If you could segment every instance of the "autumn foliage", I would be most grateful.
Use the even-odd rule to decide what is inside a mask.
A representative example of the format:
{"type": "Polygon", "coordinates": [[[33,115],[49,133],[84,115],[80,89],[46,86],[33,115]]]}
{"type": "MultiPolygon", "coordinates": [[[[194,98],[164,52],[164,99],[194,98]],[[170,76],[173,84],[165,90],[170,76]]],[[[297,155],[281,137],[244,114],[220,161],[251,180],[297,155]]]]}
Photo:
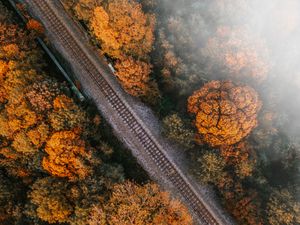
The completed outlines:
{"type": "Polygon", "coordinates": [[[261,108],[262,104],[255,90],[248,86],[244,85],[238,85],[230,81],[211,81],[205,85],[188,98],[188,112],[196,115],[195,125],[205,141],[213,146],[226,145],[231,145],[236,143],[249,134],[253,128],[257,127],[257,114],[261,108]]]}
{"type": "Polygon", "coordinates": [[[225,196],[226,206],[228,210],[232,213],[235,218],[237,218],[239,224],[258,225],[263,225],[263,221],[261,218],[260,205],[258,201],[257,200],[257,193],[253,191],[248,191],[248,192],[241,187],[240,184],[236,184],[238,185],[234,185],[233,190],[231,190],[234,195],[229,195],[225,196]]]}
{"type": "Polygon", "coordinates": [[[41,34],[44,33],[44,28],[41,23],[34,19],[29,19],[26,25],[26,27],[29,31],[30,30],[37,32],[37,34],[41,34]]]}
{"type": "Polygon", "coordinates": [[[220,152],[222,157],[229,163],[234,165],[247,161],[249,158],[254,156],[255,154],[254,150],[252,148],[249,143],[245,142],[240,142],[234,145],[224,145],[220,147],[220,152]]]}
{"type": "Polygon", "coordinates": [[[149,14],[145,14],[142,10],[141,5],[135,1],[131,0],[113,0],[108,3],[106,9],[100,6],[95,8],[90,23],[91,30],[96,37],[101,43],[101,47],[103,51],[112,57],[116,58],[120,58],[124,55],[128,55],[138,57],[144,57],[151,51],[154,38],[153,34],[155,22],[155,17],[149,14]]]}
{"type": "Polygon", "coordinates": [[[255,37],[246,29],[241,28],[235,29],[228,27],[219,27],[215,36],[210,38],[205,46],[202,50],[202,54],[207,58],[209,67],[213,70],[220,71],[227,74],[233,79],[260,82],[266,79],[269,69],[268,53],[264,42],[255,37]]]}
{"type": "Polygon", "coordinates": [[[85,21],[96,40],[100,43],[102,52],[112,58],[116,60],[115,65],[116,75],[125,90],[131,95],[139,97],[148,102],[153,103],[158,96],[158,89],[153,81],[150,81],[152,67],[150,63],[148,54],[151,52],[154,39],[154,33],[155,19],[154,15],[143,12],[141,4],[132,0],[116,0],[110,1],[106,4],[100,4],[101,1],[97,2],[90,0],[81,0],[75,4],[74,12],[77,18],[85,21]]]}
{"type": "Polygon", "coordinates": [[[150,80],[151,65],[142,61],[136,61],[131,57],[127,57],[121,59],[116,62],[115,67],[117,71],[116,74],[117,77],[120,81],[124,89],[130,94],[134,96],[140,96],[144,98],[148,98],[150,102],[156,98],[158,94],[158,89],[155,83],[150,80]]]}
{"type": "Polygon", "coordinates": [[[31,186],[32,191],[30,192],[29,197],[32,203],[36,205],[36,210],[38,217],[44,221],[51,223],[61,222],[62,223],[67,221],[73,210],[73,208],[68,199],[66,195],[68,191],[68,184],[62,181],[55,180],[54,178],[43,178],[45,179],[40,179],[31,186]]]}
{"type": "Polygon", "coordinates": [[[123,184],[119,184],[114,187],[112,195],[106,207],[108,220],[110,225],[121,224],[127,225],[150,224],[175,224],[188,225],[192,224],[192,219],[188,212],[187,208],[179,202],[175,200],[172,200],[167,192],[161,192],[157,184],[147,184],[143,186],[140,186],[130,182],[127,182],[123,184]]]}
{"type": "Polygon", "coordinates": [[[83,178],[87,176],[91,171],[90,167],[84,163],[91,157],[90,153],[86,149],[84,140],[81,140],[79,135],[72,131],[64,131],[62,132],[58,132],[53,134],[49,140],[46,145],[45,150],[48,155],[43,159],[43,168],[53,175],[60,177],[66,177],[70,179],[83,178]]]}
{"type": "Polygon", "coordinates": [[[267,204],[268,221],[270,225],[279,225],[283,224],[288,225],[299,224],[300,222],[300,202],[293,198],[293,197],[289,191],[290,190],[284,189],[282,190],[277,190],[271,195],[267,204]]]}

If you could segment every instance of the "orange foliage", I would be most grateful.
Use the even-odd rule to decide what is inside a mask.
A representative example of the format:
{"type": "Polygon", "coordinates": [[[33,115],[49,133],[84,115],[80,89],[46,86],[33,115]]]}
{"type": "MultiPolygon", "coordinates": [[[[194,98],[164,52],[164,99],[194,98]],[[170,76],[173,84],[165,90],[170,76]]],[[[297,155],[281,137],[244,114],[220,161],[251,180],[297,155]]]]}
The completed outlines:
{"type": "Polygon", "coordinates": [[[68,182],[56,179],[52,177],[47,177],[42,179],[38,179],[31,187],[31,191],[28,195],[30,201],[35,207],[36,214],[38,218],[51,224],[64,223],[68,221],[69,217],[74,211],[72,203],[69,196],[67,196],[68,190],[69,192],[69,187],[68,182]]]}
{"type": "Polygon", "coordinates": [[[246,196],[242,198],[237,202],[236,201],[232,202],[228,201],[227,206],[227,208],[228,206],[230,211],[234,216],[241,224],[258,225],[263,225],[263,223],[258,211],[259,206],[254,202],[256,196],[255,192],[254,194],[246,196]]]}
{"type": "Polygon", "coordinates": [[[33,109],[39,113],[49,111],[53,108],[53,101],[55,97],[61,94],[61,90],[58,83],[52,80],[48,79],[43,79],[43,80],[36,82],[32,84],[28,87],[25,89],[27,89],[25,95],[27,100],[30,104],[33,109]]]}
{"type": "Polygon", "coordinates": [[[4,62],[6,61],[0,60],[0,103],[4,103],[6,99],[7,95],[6,91],[4,89],[3,85],[4,85],[3,83],[7,72],[9,68],[8,67],[8,63],[4,62]]]}
{"type": "Polygon", "coordinates": [[[261,108],[262,104],[255,90],[250,87],[245,85],[239,86],[230,81],[211,81],[188,98],[188,112],[196,114],[196,120],[195,124],[198,130],[199,134],[201,134],[204,140],[212,146],[229,145],[235,144],[248,135],[257,124],[257,114],[261,108]]]}
{"type": "Polygon", "coordinates": [[[152,224],[175,224],[188,225],[192,224],[192,219],[186,207],[177,201],[175,200],[171,200],[168,193],[160,191],[158,185],[154,184],[147,184],[143,186],[140,186],[130,182],[126,182],[122,184],[115,185],[112,195],[106,207],[108,220],[110,225],[119,224],[125,225],[152,224]]]}
{"type": "Polygon", "coordinates": [[[229,145],[231,146],[225,145],[221,146],[220,151],[222,157],[230,164],[236,164],[241,163],[247,161],[250,157],[251,154],[253,156],[255,153],[251,147],[247,142],[240,142],[235,145],[229,145]]]}
{"type": "Polygon", "coordinates": [[[72,106],[74,105],[73,100],[65,95],[61,95],[59,96],[58,96],[54,99],[53,104],[54,109],[68,109],[69,107],[69,106],[73,108],[72,106]]]}
{"type": "Polygon", "coordinates": [[[153,32],[155,23],[155,17],[152,15],[143,13],[141,4],[131,0],[111,0],[105,9],[99,6],[94,9],[94,13],[90,21],[90,26],[93,33],[101,43],[102,50],[110,56],[112,57],[119,58],[124,55],[128,55],[140,57],[143,57],[151,51],[154,38],[153,32]]]}
{"type": "Polygon", "coordinates": [[[10,44],[6,45],[2,47],[4,52],[7,57],[12,57],[17,56],[20,52],[20,50],[17,44],[10,44]]]}
{"type": "Polygon", "coordinates": [[[86,113],[77,105],[75,103],[72,99],[64,95],[59,95],[54,99],[53,104],[53,106],[54,110],[48,114],[48,118],[50,122],[53,129],[57,131],[66,130],[70,130],[76,128],[83,128],[86,124],[87,120],[86,119],[86,113]]]}
{"type": "Polygon", "coordinates": [[[44,169],[48,171],[53,175],[60,177],[66,177],[72,180],[73,179],[79,178],[81,179],[85,177],[90,173],[90,169],[88,165],[86,165],[85,160],[88,160],[91,156],[89,152],[87,152],[84,141],[80,139],[79,135],[72,131],[55,132],[47,142],[45,149],[46,153],[48,153],[48,156],[44,157],[42,164],[44,169]]]}
{"type": "Polygon", "coordinates": [[[18,158],[18,153],[14,151],[10,148],[0,148],[0,154],[4,157],[9,159],[13,159],[14,160],[18,158]]]}
{"type": "Polygon", "coordinates": [[[8,117],[8,125],[11,133],[6,135],[8,136],[8,137],[13,135],[16,132],[21,130],[22,129],[26,129],[32,126],[37,123],[39,119],[39,115],[35,114],[33,111],[28,108],[27,104],[24,101],[19,104],[10,104],[6,105],[6,110],[8,117]]]}
{"type": "Polygon", "coordinates": [[[26,25],[26,27],[28,30],[32,30],[38,33],[39,34],[45,33],[44,32],[44,28],[41,23],[34,19],[29,19],[26,25]]]}
{"type": "Polygon", "coordinates": [[[265,43],[258,39],[254,37],[245,29],[231,29],[228,27],[220,27],[217,32],[215,37],[210,38],[206,46],[202,51],[204,55],[209,59],[211,66],[215,66],[220,67],[233,78],[252,80],[259,82],[265,80],[269,71],[268,54],[266,48],[265,43]]]}
{"type": "Polygon", "coordinates": [[[6,73],[8,70],[8,63],[2,60],[0,60],[0,82],[2,82],[4,78],[6,73]]]}
{"type": "Polygon", "coordinates": [[[47,139],[50,132],[49,129],[48,125],[47,125],[43,123],[39,125],[32,129],[27,132],[27,136],[28,138],[35,146],[40,147],[44,144],[47,139]]]}
{"type": "Polygon", "coordinates": [[[151,65],[141,61],[137,61],[135,60],[131,57],[126,57],[116,63],[115,67],[117,71],[116,75],[120,81],[124,89],[130,94],[134,96],[145,96],[149,91],[149,86],[151,69],[151,65]]]}
{"type": "Polygon", "coordinates": [[[218,185],[218,186],[225,201],[224,202],[225,206],[229,212],[231,212],[238,222],[238,224],[253,225],[262,225],[262,216],[260,210],[260,203],[258,199],[257,193],[255,191],[249,190],[244,189],[241,183],[234,180],[232,178],[230,175],[225,175],[218,185]]]}

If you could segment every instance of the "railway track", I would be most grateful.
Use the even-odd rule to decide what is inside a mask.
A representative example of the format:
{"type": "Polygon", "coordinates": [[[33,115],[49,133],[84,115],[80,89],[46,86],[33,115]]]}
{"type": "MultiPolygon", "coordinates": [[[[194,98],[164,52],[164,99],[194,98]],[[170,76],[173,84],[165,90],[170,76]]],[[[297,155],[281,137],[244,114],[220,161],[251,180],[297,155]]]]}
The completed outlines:
{"type": "Polygon", "coordinates": [[[138,141],[139,141],[149,158],[153,160],[154,164],[158,167],[160,171],[177,190],[180,195],[185,199],[189,207],[198,218],[199,223],[209,225],[217,225],[222,223],[212,213],[203,202],[203,200],[195,190],[191,184],[178,168],[168,157],[158,144],[154,141],[152,137],[135,116],[132,112],[106,80],[100,73],[97,68],[89,58],[78,43],[76,39],[68,30],[66,26],[57,15],[52,7],[48,3],[46,0],[28,0],[29,5],[34,5],[34,8],[39,10],[48,23],[47,29],[51,31],[59,40],[60,44],[68,48],[75,60],[86,72],[97,86],[113,109],[117,112],[119,117],[130,132],[132,132],[138,141]]]}

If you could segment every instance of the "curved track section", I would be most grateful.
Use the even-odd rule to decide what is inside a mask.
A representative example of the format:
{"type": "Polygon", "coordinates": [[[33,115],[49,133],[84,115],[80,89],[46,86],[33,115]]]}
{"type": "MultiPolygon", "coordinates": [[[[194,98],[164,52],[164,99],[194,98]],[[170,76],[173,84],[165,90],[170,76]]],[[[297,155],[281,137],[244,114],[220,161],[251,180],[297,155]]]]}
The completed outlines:
{"type": "Polygon", "coordinates": [[[129,132],[132,132],[143,148],[143,150],[153,162],[166,179],[170,182],[185,201],[190,209],[198,217],[197,220],[200,224],[215,225],[221,224],[220,219],[216,217],[207,206],[199,194],[177,166],[168,157],[160,145],[156,142],[148,131],[132,111],[113,88],[109,84],[83,50],[74,36],[69,32],[67,27],[46,0],[28,0],[27,4],[30,6],[34,5],[33,9],[39,11],[47,21],[48,26],[45,28],[58,38],[61,43],[60,44],[68,48],[75,60],[86,72],[97,86],[99,91],[105,96],[106,100],[113,109],[117,112],[119,117],[127,128],[129,132]]]}

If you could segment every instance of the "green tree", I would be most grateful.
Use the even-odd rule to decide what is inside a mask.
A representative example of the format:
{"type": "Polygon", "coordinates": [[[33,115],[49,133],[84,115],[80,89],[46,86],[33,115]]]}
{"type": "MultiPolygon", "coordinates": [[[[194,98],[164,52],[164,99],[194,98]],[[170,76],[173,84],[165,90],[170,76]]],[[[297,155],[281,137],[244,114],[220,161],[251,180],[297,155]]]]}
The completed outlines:
{"type": "Polygon", "coordinates": [[[171,114],[163,119],[163,123],[164,129],[163,133],[165,134],[167,138],[174,140],[180,144],[188,148],[190,148],[194,146],[195,136],[194,132],[191,130],[186,128],[184,122],[178,114],[171,114]]]}
{"type": "Polygon", "coordinates": [[[226,164],[225,160],[216,153],[210,152],[206,152],[208,153],[204,153],[202,157],[198,160],[197,161],[199,162],[199,166],[195,169],[196,176],[198,177],[201,182],[206,183],[204,184],[211,183],[217,185],[219,184],[222,179],[226,175],[225,168],[226,164]]]}

